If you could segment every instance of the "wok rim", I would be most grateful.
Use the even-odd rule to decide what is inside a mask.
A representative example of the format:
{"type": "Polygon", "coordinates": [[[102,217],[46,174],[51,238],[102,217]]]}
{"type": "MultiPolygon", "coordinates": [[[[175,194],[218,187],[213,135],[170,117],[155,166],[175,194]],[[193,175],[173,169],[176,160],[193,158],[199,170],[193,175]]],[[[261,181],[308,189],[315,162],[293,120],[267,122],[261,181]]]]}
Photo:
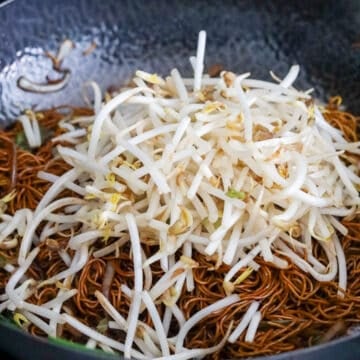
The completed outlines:
{"type": "MultiPolygon", "coordinates": [[[[94,351],[92,349],[80,348],[71,348],[61,343],[51,342],[48,338],[35,336],[17,327],[13,324],[9,324],[0,320],[0,328],[6,329],[6,331],[15,333],[19,338],[23,337],[29,339],[36,347],[36,343],[56,348],[60,350],[64,350],[67,352],[71,352],[75,354],[88,355],[90,359],[119,359],[119,353],[113,354],[102,352],[102,350],[94,351]]],[[[265,355],[258,357],[243,358],[243,359],[264,360],[283,360],[300,359],[305,355],[312,353],[315,355],[320,356],[322,350],[336,347],[340,345],[345,345],[345,343],[350,343],[351,341],[360,339],[360,332],[354,330],[354,333],[343,336],[322,344],[314,345],[313,346],[294,350],[271,355],[265,355]]],[[[82,345],[74,342],[75,344],[82,345]]]]}
{"type": "MultiPolygon", "coordinates": [[[[88,355],[89,359],[122,359],[123,357],[119,357],[119,351],[115,354],[111,354],[101,350],[95,351],[91,349],[83,348],[72,348],[64,344],[50,341],[48,338],[35,336],[17,327],[13,324],[8,323],[0,319],[0,332],[3,337],[6,338],[8,334],[2,332],[5,331],[9,333],[13,332],[19,339],[19,344],[22,338],[26,338],[31,342],[34,347],[38,344],[48,346],[51,348],[56,348],[61,351],[68,352],[81,355],[88,355]]],[[[340,337],[325,343],[314,345],[310,347],[302,348],[290,351],[282,352],[277,354],[260,356],[247,358],[238,358],[240,359],[263,360],[297,360],[308,354],[313,353],[317,356],[322,356],[321,352],[326,349],[333,348],[349,343],[355,340],[360,340],[360,331],[354,330],[354,332],[340,337]]],[[[15,0],[4,0],[0,5],[0,11],[10,5],[15,3],[15,0]]],[[[0,345],[0,351],[4,350],[9,351],[0,345]]],[[[21,352],[26,351],[26,349],[22,349],[21,352]]],[[[74,344],[83,345],[74,342],[74,344]]],[[[10,355],[15,356],[11,352],[10,355]]]]}

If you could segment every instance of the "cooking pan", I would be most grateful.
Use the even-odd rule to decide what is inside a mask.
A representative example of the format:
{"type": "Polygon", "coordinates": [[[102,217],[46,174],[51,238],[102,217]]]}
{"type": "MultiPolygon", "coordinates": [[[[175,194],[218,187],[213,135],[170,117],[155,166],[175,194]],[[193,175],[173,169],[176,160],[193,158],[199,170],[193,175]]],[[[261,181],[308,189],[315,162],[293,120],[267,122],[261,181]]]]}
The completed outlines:
{"type": "MultiPolygon", "coordinates": [[[[251,72],[253,77],[270,80],[269,70],[273,70],[278,76],[284,76],[291,64],[299,64],[302,70],[296,86],[302,89],[315,88],[315,97],[325,101],[332,95],[341,95],[348,110],[360,114],[360,1],[333,1],[329,0],[317,1],[222,1],[188,0],[178,1],[60,0],[8,0],[0,6],[0,127],[9,126],[25,108],[41,109],[64,104],[83,105],[80,89],[83,82],[91,79],[98,82],[104,90],[119,86],[127,81],[137,68],[166,75],[175,66],[186,76],[192,72],[187,58],[195,52],[198,31],[205,29],[208,35],[206,55],[206,65],[221,64],[225,68],[237,72],[251,72]],[[71,71],[70,81],[62,91],[45,95],[22,91],[16,82],[22,75],[41,83],[53,71],[51,62],[46,52],[55,53],[64,39],[71,39],[75,44],[75,48],[64,61],[64,66],[71,71]]],[[[9,355],[16,359],[109,359],[120,358],[97,351],[88,351],[79,346],[64,345],[43,339],[34,338],[4,320],[0,320],[0,350],[4,352],[1,359],[9,355]]],[[[322,345],[265,358],[270,360],[293,359],[309,360],[324,357],[328,359],[360,359],[360,333],[354,329],[344,337],[322,345]]]]}

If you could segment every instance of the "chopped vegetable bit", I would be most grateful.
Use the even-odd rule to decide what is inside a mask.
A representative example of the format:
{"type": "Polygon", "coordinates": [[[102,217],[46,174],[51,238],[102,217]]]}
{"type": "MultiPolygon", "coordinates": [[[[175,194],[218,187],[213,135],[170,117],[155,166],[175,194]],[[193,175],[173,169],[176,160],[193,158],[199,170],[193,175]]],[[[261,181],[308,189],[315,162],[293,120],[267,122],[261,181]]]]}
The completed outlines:
{"type": "Polygon", "coordinates": [[[96,327],[96,329],[99,333],[104,334],[105,334],[108,329],[108,319],[106,318],[104,318],[101,320],[100,321],[96,327]]]}
{"type": "Polygon", "coordinates": [[[222,222],[222,217],[219,217],[215,223],[213,224],[215,229],[217,229],[221,226],[222,222]]]}
{"type": "Polygon", "coordinates": [[[183,207],[181,207],[180,218],[173,225],[169,227],[168,233],[171,235],[179,235],[184,233],[189,230],[193,223],[193,217],[190,211],[183,207]]]}
{"type": "Polygon", "coordinates": [[[215,111],[223,111],[226,109],[226,105],[220,102],[210,102],[206,104],[203,110],[204,113],[209,114],[215,111]]]}
{"type": "Polygon", "coordinates": [[[252,273],[254,269],[252,267],[248,267],[239,277],[235,280],[234,285],[238,285],[248,278],[251,273],[252,273]]]}
{"type": "Polygon", "coordinates": [[[24,150],[30,151],[31,149],[29,145],[25,134],[24,131],[20,131],[16,133],[15,140],[16,145],[20,148],[24,150]]]}
{"type": "Polygon", "coordinates": [[[8,203],[12,201],[16,196],[16,190],[12,190],[12,191],[0,199],[0,204],[1,202],[4,203],[8,203]]]}
{"type": "Polygon", "coordinates": [[[20,327],[23,328],[27,326],[28,323],[29,325],[29,321],[23,314],[16,312],[15,312],[13,316],[13,319],[16,324],[20,327]]]}
{"type": "Polygon", "coordinates": [[[106,245],[111,235],[111,228],[109,227],[105,227],[105,229],[103,229],[103,241],[106,245]]]}
{"type": "Polygon", "coordinates": [[[139,71],[136,71],[135,75],[144,80],[150,83],[155,84],[163,84],[164,82],[164,80],[160,78],[157,74],[150,74],[143,71],[137,70],[139,71]]]}
{"type": "Polygon", "coordinates": [[[109,183],[110,186],[113,186],[115,183],[116,179],[116,175],[114,173],[110,173],[106,175],[106,179],[109,183]]]}
{"type": "Polygon", "coordinates": [[[238,191],[234,189],[230,189],[226,192],[226,196],[237,199],[244,200],[246,196],[245,192],[241,191],[238,191]]]}
{"type": "Polygon", "coordinates": [[[3,268],[8,262],[7,258],[1,255],[0,256],[0,268],[3,268]]]}

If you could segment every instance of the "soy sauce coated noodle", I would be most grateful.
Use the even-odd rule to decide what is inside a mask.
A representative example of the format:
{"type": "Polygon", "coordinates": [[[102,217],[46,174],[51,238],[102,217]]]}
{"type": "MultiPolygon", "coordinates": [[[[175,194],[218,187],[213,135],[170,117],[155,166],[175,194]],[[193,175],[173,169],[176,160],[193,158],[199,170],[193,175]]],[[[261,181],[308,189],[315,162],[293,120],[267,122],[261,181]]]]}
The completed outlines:
{"type": "MultiPolygon", "coordinates": [[[[191,330],[185,340],[185,346],[189,348],[206,348],[220,342],[226,333],[232,320],[237,324],[253,300],[261,300],[262,318],[255,342],[246,343],[243,335],[233,344],[228,344],[219,352],[208,356],[213,359],[234,358],[273,354],[313,345],[321,341],[324,334],[336,325],[340,317],[347,328],[360,322],[360,284],[359,279],[360,259],[358,247],[360,240],[359,217],[342,221],[350,233],[341,240],[347,260],[348,280],[349,285],[343,300],[337,296],[338,286],[336,282],[323,283],[319,282],[293,265],[281,270],[259,258],[254,259],[262,266],[236,287],[234,292],[241,294],[242,301],[212,314],[204,319],[191,330]]],[[[13,215],[17,209],[26,208],[34,209],[50,186],[46,181],[38,179],[37,173],[41,170],[60,175],[69,169],[69,165],[53,156],[54,143],[49,141],[33,152],[16,147],[16,135],[20,130],[18,124],[12,130],[0,132],[0,180],[0,197],[16,189],[16,196],[10,201],[8,211],[13,215]]],[[[113,306],[126,318],[131,303],[122,290],[121,284],[133,288],[134,276],[130,248],[126,245],[120,248],[117,256],[97,258],[91,257],[82,270],[75,277],[74,282],[78,291],[77,295],[65,303],[67,310],[87,325],[100,329],[99,324],[108,318],[94,293],[102,289],[107,263],[111,261],[114,271],[108,296],[113,306]]],[[[197,253],[193,257],[200,265],[193,270],[195,287],[191,293],[184,290],[180,297],[179,306],[186,318],[225,296],[223,279],[230,267],[223,265],[216,269],[211,259],[197,253]]],[[[29,276],[37,280],[48,278],[67,268],[59,253],[60,249],[72,255],[67,245],[69,238],[75,233],[64,230],[53,234],[50,241],[43,242],[39,245],[40,251],[28,272],[29,276]]],[[[356,129],[357,119],[350,114],[339,110],[340,98],[332,98],[323,113],[326,119],[341,130],[349,141],[358,141],[356,129]]],[[[57,125],[64,116],[58,109],[41,112],[39,123],[55,135],[64,132],[57,125]]],[[[40,305],[54,298],[58,290],[55,284],[36,289],[28,301],[40,305]]],[[[86,341],[85,337],[66,324],[61,329],[62,337],[78,342],[86,341]]],[[[16,262],[17,248],[0,249],[0,256],[8,262],[16,262]]],[[[111,337],[123,341],[125,334],[120,331],[115,331],[105,326],[100,330],[111,337]]],[[[9,272],[0,269],[0,288],[2,294],[9,276],[9,272]]],[[[155,282],[164,273],[158,264],[152,264],[151,269],[155,282]]],[[[34,324],[27,329],[34,335],[44,335],[34,324]]],[[[151,326],[152,321],[146,310],[140,319],[151,326]]],[[[143,246],[148,257],[156,251],[152,246],[143,246]]],[[[72,109],[76,115],[86,115],[89,111],[82,109],[72,109]]],[[[179,325],[173,321],[170,327],[170,334],[179,325]]],[[[160,314],[164,311],[164,305],[156,304],[160,314]]],[[[321,260],[321,250],[319,245],[317,258],[321,260]]],[[[114,242],[116,238],[109,238],[108,244],[114,242]]],[[[360,161],[353,157],[348,161],[360,161]]]]}

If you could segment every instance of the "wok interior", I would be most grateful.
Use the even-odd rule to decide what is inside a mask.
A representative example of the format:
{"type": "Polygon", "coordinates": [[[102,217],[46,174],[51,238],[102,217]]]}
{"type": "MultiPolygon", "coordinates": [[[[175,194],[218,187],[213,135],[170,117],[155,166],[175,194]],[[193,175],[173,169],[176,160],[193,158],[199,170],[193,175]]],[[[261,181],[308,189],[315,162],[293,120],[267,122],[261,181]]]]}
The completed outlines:
{"type": "Polygon", "coordinates": [[[333,1],[312,3],[305,7],[286,1],[261,2],[245,1],[224,1],[220,7],[215,1],[179,2],[171,5],[161,0],[156,7],[146,2],[134,3],[130,1],[107,1],[105,5],[93,0],[73,3],[68,0],[56,3],[36,0],[31,2],[17,1],[1,9],[4,21],[0,24],[0,30],[7,40],[0,42],[0,64],[2,68],[0,75],[0,123],[7,125],[25,108],[45,109],[55,105],[69,104],[74,105],[84,104],[79,90],[84,82],[90,79],[98,82],[105,89],[124,84],[138,68],[166,76],[174,66],[187,76],[192,72],[188,59],[195,47],[197,34],[203,28],[208,34],[206,65],[221,64],[227,69],[238,73],[251,72],[253,77],[270,80],[269,70],[283,77],[291,65],[298,64],[302,67],[296,86],[301,89],[315,88],[315,96],[325,101],[331,96],[341,95],[348,109],[357,114],[360,110],[359,90],[360,72],[359,39],[360,5],[356,0],[344,2],[333,1]],[[54,53],[66,37],[75,42],[76,47],[63,64],[72,71],[71,81],[65,90],[44,96],[23,91],[17,87],[17,79],[22,75],[39,82],[44,81],[47,74],[53,79],[51,60],[43,54],[47,51],[54,53]],[[83,55],[94,42],[97,48],[88,55],[83,55]]]}
{"type": "MultiPolygon", "coordinates": [[[[5,62],[11,66],[5,67],[0,78],[2,88],[1,101],[1,120],[4,124],[15,118],[21,108],[32,107],[42,108],[67,103],[70,96],[74,105],[82,103],[79,88],[84,80],[90,78],[98,81],[105,88],[121,84],[138,68],[165,74],[177,66],[185,75],[191,73],[187,58],[195,46],[197,31],[204,27],[208,31],[207,64],[221,63],[224,67],[239,72],[251,71],[254,77],[269,79],[269,69],[280,75],[284,75],[291,64],[298,63],[302,66],[302,74],[297,84],[299,88],[315,87],[318,97],[324,100],[330,95],[341,94],[347,106],[355,113],[360,109],[358,84],[360,68],[358,50],[351,45],[356,41],[356,30],[350,27],[349,17],[355,17],[339,4],[338,12],[333,9],[295,9],[283,2],[278,2],[274,5],[247,4],[242,6],[228,1],[224,6],[226,10],[219,20],[219,7],[213,3],[206,5],[202,1],[193,8],[186,4],[171,9],[163,4],[156,10],[145,4],[141,7],[126,3],[126,12],[115,11],[121,5],[110,1],[108,7],[101,8],[93,1],[79,11],[87,13],[84,19],[79,15],[80,29],[74,24],[66,29],[66,37],[73,38],[77,45],[75,51],[67,60],[67,65],[71,70],[73,76],[68,88],[63,92],[54,94],[46,98],[21,91],[17,88],[15,79],[22,74],[34,74],[35,78],[41,79],[51,68],[49,60],[41,54],[43,50],[56,50],[60,41],[64,38],[64,28],[57,19],[50,31],[51,36],[43,34],[35,40],[30,38],[28,47],[20,53],[16,62],[12,52],[5,62]],[[94,39],[98,44],[94,52],[87,57],[82,53],[94,39]],[[156,11],[169,14],[160,25],[156,11]],[[102,18],[109,20],[104,26],[100,25],[102,18]],[[135,24],[128,23],[129,16],[135,24]],[[288,17],[286,10],[293,10],[288,17]],[[313,39],[317,38],[325,40],[318,42],[313,39]],[[346,55],[339,58],[339,52],[346,55]]],[[[65,0],[62,11],[68,13],[73,5],[65,0]]],[[[49,11],[49,3],[39,13],[49,11]]],[[[25,42],[17,36],[22,47],[25,42]]],[[[9,6],[8,12],[10,17],[13,10],[9,6]]],[[[26,6],[22,11],[30,11],[26,6]]],[[[50,25],[43,23],[40,27],[50,25]]]]}

